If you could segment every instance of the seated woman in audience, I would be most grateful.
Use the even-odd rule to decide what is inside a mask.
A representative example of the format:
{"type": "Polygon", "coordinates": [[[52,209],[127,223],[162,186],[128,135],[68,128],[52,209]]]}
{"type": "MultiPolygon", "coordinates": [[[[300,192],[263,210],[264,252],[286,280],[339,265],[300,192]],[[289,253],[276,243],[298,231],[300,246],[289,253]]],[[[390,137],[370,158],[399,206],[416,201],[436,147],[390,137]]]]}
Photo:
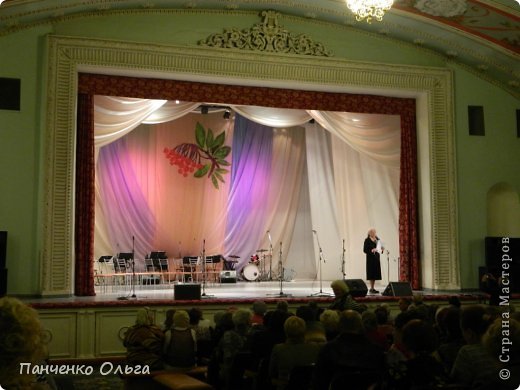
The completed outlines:
{"type": "Polygon", "coordinates": [[[339,316],[338,312],[334,310],[326,309],[321,313],[320,318],[320,322],[322,323],[325,330],[326,341],[331,341],[339,335],[339,316]]]}
{"type": "Polygon", "coordinates": [[[389,350],[390,345],[388,340],[385,334],[378,329],[377,318],[375,313],[368,310],[362,313],[362,320],[365,334],[370,341],[380,347],[385,351],[389,350]]]}
{"type": "Polygon", "coordinates": [[[219,364],[220,377],[221,383],[223,383],[227,386],[231,379],[233,361],[236,355],[240,352],[246,352],[250,351],[249,331],[251,326],[251,313],[249,310],[239,309],[232,314],[232,319],[234,326],[234,328],[225,332],[219,342],[216,352],[219,364]]]}
{"type": "Polygon", "coordinates": [[[333,291],[335,298],[331,305],[328,308],[328,309],[340,311],[349,310],[354,310],[360,313],[364,311],[364,307],[355,301],[351,295],[348,287],[344,280],[336,280],[331,283],[331,287],[333,291]]]}
{"type": "Polygon", "coordinates": [[[443,338],[436,352],[438,358],[444,366],[447,372],[450,373],[458,353],[460,349],[465,343],[460,326],[460,309],[454,306],[448,307],[446,313],[442,316],[438,317],[439,324],[438,325],[441,330],[443,338]]]}
{"type": "Polygon", "coordinates": [[[315,363],[320,348],[319,344],[313,343],[305,343],[305,339],[306,325],[304,320],[296,316],[291,316],[285,321],[284,328],[286,336],[285,343],[275,345],[271,354],[269,366],[269,375],[273,383],[279,390],[283,390],[288,382],[291,371],[293,367],[298,366],[309,365],[315,363]]]}
{"type": "Polygon", "coordinates": [[[474,305],[466,307],[461,310],[460,324],[466,344],[460,348],[452,368],[451,376],[454,382],[472,389],[476,389],[489,383],[492,383],[498,375],[499,369],[498,362],[487,352],[482,343],[482,338],[487,329],[494,319],[489,315],[484,306],[480,305],[474,305]]]}
{"type": "Polygon", "coordinates": [[[38,377],[25,370],[21,370],[21,363],[27,363],[34,365],[45,365],[44,360],[47,356],[45,334],[39,321],[37,312],[17,299],[3,296],[0,300],[0,387],[7,389],[54,389],[54,383],[50,378],[38,377]]]}
{"type": "Polygon", "coordinates": [[[423,319],[413,319],[404,326],[402,332],[402,341],[408,352],[409,356],[408,360],[402,362],[398,365],[388,369],[387,376],[387,389],[393,389],[397,390],[406,389],[432,389],[444,386],[448,383],[448,376],[443,367],[435,358],[433,354],[438,345],[438,338],[432,325],[427,321],[423,319]]]}
{"type": "Polygon", "coordinates": [[[175,311],[175,309],[168,309],[165,314],[165,319],[163,325],[161,326],[161,330],[164,332],[169,329],[170,329],[173,324],[173,318],[175,311]]]}
{"type": "Polygon", "coordinates": [[[129,328],[125,335],[123,343],[127,350],[126,358],[128,364],[133,365],[148,366],[150,370],[161,370],[164,366],[162,359],[162,350],[164,338],[164,334],[162,330],[154,324],[154,317],[153,312],[147,307],[138,310],[135,325],[129,328]]]}
{"type": "Polygon", "coordinates": [[[377,306],[374,312],[376,316],[378,327],[378,331],[384,334],[390,346],[392,344],[393,340],[394,327],[392,322],[394,322],[390,320],[390,310],[386,304],[382,304],[377,306]]]}
{"type": "Polygon", "coordinates": [[[173,320],[173,326],[165,332],[164,344],[163,349],[166,368],[170,370],[181,371],[185,371],[194,367],[196,363],[197,340],[195,331],[190,326],[190,319],[188,313],[184,310],[177,310],[174,315],[173,320]]]}
{"type": "Polygon", "coordinates": [[[391,369],[398,366],[403,362],[407,361],[411,357],[410,353],[402,341],[402,331],[405,325],[410,321],[414,319],[418,319],[419,315],[413,311],[406,311],[404,312],[400,312],[396,317],[394,323],[394,327],[393,342],[390,347],[386,355],[386,365],[391,369]]]}
{"type": "Polygon", "coordinates": [[[517,389],[520,383],[520,322],[513,317],[506,321],[507,325],[505,326],[501,319],[497,319],[488,329],[486,333],[483,337],[483,344],[487,351],[495,360],[499,362],[501,369],[508,370],[502,372],[509,372],[510,378],[501,378],[497,376],[494,381],[485,387],[484,386],[479,390],[502,390],[517,389]],[[503,332],[507,329],[507,337],[503,332]],[[506,346],[507,350],[503,348],[506,346]],[[506,340],[508,344],[505,344],[506,340]]]}

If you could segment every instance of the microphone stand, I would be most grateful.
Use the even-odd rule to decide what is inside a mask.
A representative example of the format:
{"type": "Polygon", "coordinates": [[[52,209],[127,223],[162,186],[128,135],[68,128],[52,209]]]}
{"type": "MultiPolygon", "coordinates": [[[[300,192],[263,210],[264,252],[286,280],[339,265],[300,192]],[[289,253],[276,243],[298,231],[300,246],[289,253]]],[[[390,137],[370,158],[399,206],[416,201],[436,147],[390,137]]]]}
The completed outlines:
{"type": "Polygon", "coordinates": [[[131,258],[132,264],[132,276],[131,289],[132,293],[131,297],[136,299],[135,288],[135,244],[135,240],[133,235],[132,237],[132,260],[131,258]]]}
{"type": "Polygon", "coordinates": [[[345,239],[343,239],[342,242],[342,263],[341,272],[344,280],[346,277],[346,271],[345,250],[345,239]]]}
{"type": "Polygon", "coordinates": [[[270,242],[269,247],[269,272],[268,276],[267,281],[272,281],[272,265],[273,249],[271,237],[269,229],[267,232],[269,241],[270,242]]]}
{"type": "Polygon", "coordinates": [[[322,290],[322,262],[325,263],[325,258],[324,260],[322,248],[319,242],[319,239],[318,234],[316,230],[313,230],[313,232],[316,236],[316,240],[318,245],[319,251],[319,273],[320,287],[320,291],[317,293],[312,294],[309,296],[316,296],[321,297],[330,296],[332,295],[328,293],[324,293],[322,290]]]}
{"type": "Polygon", "coordinates": [[[209,298],[214,296],[208,295],[206,294],[205,290],[206,286],[207,270],[206,265],[205,246],[205,239],[203,240],[202,255],[202,267],[203,267],[202,271],[203,275],[202,292],[201,297],[204,298],[209,298]]]}
{"type": "Polygon", "coordinates": [[[279,270],[279,274],[280,292],[277,294],[267,294],[270,295],[274,295],[280,297],[289,297],[292,295],[290,294],[285,294],[283,291],[283,286],[284,272],[282,260],[282,242],[280,242],[279,260],[278,264],[279,270]]]}
{"type": "Polygon", "coordinates": [[[389,252],[390,251],[386,250],[387,254],[387,269],[388,283],[390,283],[390,278],[389,263],[389,252]]]}

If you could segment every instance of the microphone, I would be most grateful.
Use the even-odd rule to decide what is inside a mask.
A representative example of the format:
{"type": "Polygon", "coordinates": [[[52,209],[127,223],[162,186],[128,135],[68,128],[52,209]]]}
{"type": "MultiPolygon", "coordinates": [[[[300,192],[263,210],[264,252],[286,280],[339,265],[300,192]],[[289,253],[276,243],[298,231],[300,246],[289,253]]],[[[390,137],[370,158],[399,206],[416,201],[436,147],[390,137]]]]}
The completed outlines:
{"type": "Polygon", "coordinates": [[[317,232],[316,230],[312,230],[312,231],[315,235],[317,232]]]}
{"type": "Polygon", "coordinates": [[[270,230],[268,230],[267,229],[266,234],[269,234],[270,232],[270,230]]]}

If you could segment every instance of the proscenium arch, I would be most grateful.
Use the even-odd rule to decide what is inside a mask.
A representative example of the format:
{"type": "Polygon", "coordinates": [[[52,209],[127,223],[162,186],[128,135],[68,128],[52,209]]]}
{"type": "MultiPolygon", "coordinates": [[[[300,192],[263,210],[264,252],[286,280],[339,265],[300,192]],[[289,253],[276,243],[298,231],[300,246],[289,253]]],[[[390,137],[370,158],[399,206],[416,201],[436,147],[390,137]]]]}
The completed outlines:
{"type": "Polygon", "coordinates": [[[74,262],[74,183],[77,92],[79,72],[210,82],[226,84],[272,87],[344,93],[369,93],[387,96],[414,97],[417,101],[417,124],[419,179],[419,224],[423,288],[460,290],[457,230],[455,159],[454,152],[452,78],[451,72],[443,69],[356,62],[327,58],[314,58],[301,56],[245,52],[236,50],[197,48],[54,36],[49,36],[47,42],[48,52],[48,76],[45,137],[44,141],[43,226],[41,265],[41,295],[67,295],[73,293],[74,262]]]}

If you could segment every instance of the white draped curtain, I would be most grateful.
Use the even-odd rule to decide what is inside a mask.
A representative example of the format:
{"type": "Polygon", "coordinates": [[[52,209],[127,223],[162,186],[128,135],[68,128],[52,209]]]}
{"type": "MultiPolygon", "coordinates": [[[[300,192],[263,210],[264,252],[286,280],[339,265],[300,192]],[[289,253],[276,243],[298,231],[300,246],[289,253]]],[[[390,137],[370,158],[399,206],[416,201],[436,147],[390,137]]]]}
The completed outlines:
{"type": "MultiPolygon", "coordinates": [[[[341,278],[342,263],[345,263],[346,278],[365,278],[365,263],[362,245],[368,229],[375,226],[390,254],[382,257],[383,279],[387,281],[389,269],[391,280],[397,280],[398,223],[399,166],[400,150],[400,125],[398,116],[372,115],[367,114],[277,109],[262,107],[231,106],[232,110],[252,121],[273,128],[273,156],[271,169],[279,184],[268,189],[266,202],[271,206],[264,217],[260,231],[270,230],[275,246],[281,241],[284,247],[283,260],[286,267],[295,270],[296,278],[318,278],[320,247],[322,256],[322,276],[324,280],[341,278]],[[314,254],[307,254],[311,242],[314,254]]],[[[96,156],[100,147],[108,145],[143,125],[166,126],[193,111],[202,103],[177,103],[171,101],[96,96],[94,116],[96,156]]],[[[96,216],[94,246],[95,256],[119,252],[107,228],[105,208],[96,170],[96,216]]],[[[212,233],[199,224],[199,231],[190,231],[189,235],[203,234],[208,237],[213,234],[209,251],[230,254],[222,245],[226,218],[223,209],[207,211],[213,216],[212,233]]],[[[250,247],[269,247],[268,235],[264,234],[250,247]]],[[[169,237],[169,232],[161,232],[162,239],[177,241],[177,237],[169,237]]],[[[218,195],[223,203],[228,193],[226,186],[218,195]]],[[[152,195],[144,188],[145,198],[151,199],[152,195]]],[[[143,142],[135,137],[133,143],[143,142]]],[[[273,263],[278,262],[278,256],[274,256],[273,263]]]]}

